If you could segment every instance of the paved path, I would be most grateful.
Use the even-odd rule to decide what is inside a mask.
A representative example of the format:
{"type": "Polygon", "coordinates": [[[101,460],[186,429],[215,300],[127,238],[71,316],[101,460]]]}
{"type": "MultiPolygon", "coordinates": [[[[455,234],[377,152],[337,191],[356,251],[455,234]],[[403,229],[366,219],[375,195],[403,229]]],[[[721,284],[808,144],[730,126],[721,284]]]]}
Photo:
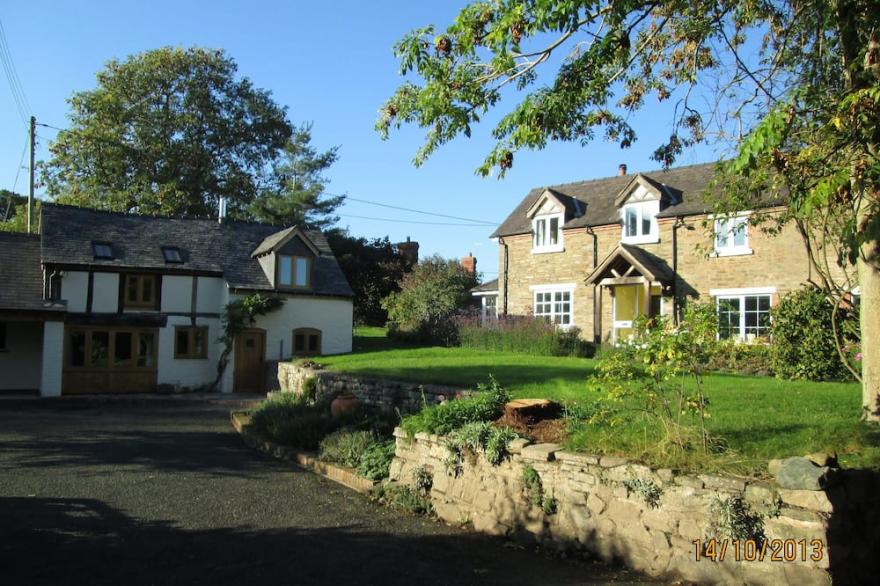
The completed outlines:
{"type": "Polygon", "coordinates": [[[340,486],[245,448],[230,428],[224,408],[189,405],[171,408],[113,405],[72,409],[0,405],[0,583],[7,584],[254,584],[486,584],[572,584],[638,580],[640,576],[594,563],[552,560],[539,553],[444,526],[436,521],[395,514],[340,486]]]}

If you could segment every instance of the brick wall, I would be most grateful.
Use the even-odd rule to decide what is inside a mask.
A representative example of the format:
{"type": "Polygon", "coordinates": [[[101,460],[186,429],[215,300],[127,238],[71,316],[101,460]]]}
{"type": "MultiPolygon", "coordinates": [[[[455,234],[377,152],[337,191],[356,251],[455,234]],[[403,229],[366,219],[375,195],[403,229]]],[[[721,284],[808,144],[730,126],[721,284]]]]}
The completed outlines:
{"type": "MultiPolygon", "coordinates": [[[[797,288],[811,277],[809,260],[801,237],[793,225],[786,225],[778,235],[767,235],[758,228],[749,226],[749,246],[753,252],[744,256],[707,257],[707,252],[712,250],[711,222],[704,215],[685,218],[685,226],[677,230],[678,289],[680,298],[691,297],[707,300],[711,289],[759,287],[775,287],[777,292],[772,301],[776,304],[779,296],[797,288]]],[[[512,315],[526,315],[533,312],[533,295],[531,286],[575,283],[573,313],[574,325],[581,327],[584,337],[591,338],[593,331],[593,286],[584,285],[585,278],[619,245],[621,233],[620,225],[595,227],[598,253],[594,256],[593,236],[584,229],[569,229],[564,231],[564,251],[532,254],[531,234],[504,237],[508,250],[507,312],[512,315]]],[[[675,219],[658,220],[660,239],[658,243],[638,245],[643,249],[661,259],[671,268],[673,264],[673,229],[675,219]]],[[[598,287],[601,292],[601,329],[603,341],[610,337],[612,318],[612,302],[609,288],[598,287]]],[[[504,245],[499,250],[499,311],[504,308],[504,245]]],[[[664,292],[664,314],[673,312],[672,291],[664,292]]],[[[842,271],[836,271],[836,276],[842,280],[842,271]]]]}

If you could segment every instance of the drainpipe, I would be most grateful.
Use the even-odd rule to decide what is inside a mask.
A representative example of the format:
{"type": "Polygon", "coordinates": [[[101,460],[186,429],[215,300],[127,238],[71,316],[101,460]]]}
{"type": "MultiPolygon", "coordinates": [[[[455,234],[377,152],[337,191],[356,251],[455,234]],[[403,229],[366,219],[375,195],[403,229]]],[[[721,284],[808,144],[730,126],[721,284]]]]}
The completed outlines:
{"type": "Polygon", "coordinates": [[[675,325],[678,325],[680,321],[680,306],[678,282],[679,281],[678,264],[678,229],[683,227],[688,228],[682,217],[676,217],[673,227],[672,248],[672,258],[673,280],[672,284],[673,294],[673,317],[675,325]]]}
{"type": "Polygon", "coordinates": [[[502,315],[506,317],[508,312],[508,278],[509,256],[509,252],[508,245],[503,237],[499,236],[498,240],[500,245],[502,245],[504,249],[503,272],[503,296],[502,315]]]}
{"type": "MultiPolygon", "coordinates": [[[[594,344],[601,344],[601,312],[599,291],[599,287],[593,282],[593,330],[594,344]]],[[[592,237],[593,243],[593,255],[592,268],[594,272],[597,267],[598,247],[598,237],[591,226],[587,226],[586,233],[592,237]]],[[[625,169],[624,165],[620,166],[625,169]]]]}

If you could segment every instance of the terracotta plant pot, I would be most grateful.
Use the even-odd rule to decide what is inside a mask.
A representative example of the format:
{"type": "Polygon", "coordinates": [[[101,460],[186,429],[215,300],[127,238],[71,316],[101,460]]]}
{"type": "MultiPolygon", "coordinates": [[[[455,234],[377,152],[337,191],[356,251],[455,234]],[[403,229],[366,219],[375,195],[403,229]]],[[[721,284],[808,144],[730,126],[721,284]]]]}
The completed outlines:
{"type": "Polygon", "coordinates": [[[342,394],[333,399],[330,405],[330,410],[332,418],[337,418],[343,415],[356,412],[360,407],[360,401],[355,395],[349,394],[342,394]]]}

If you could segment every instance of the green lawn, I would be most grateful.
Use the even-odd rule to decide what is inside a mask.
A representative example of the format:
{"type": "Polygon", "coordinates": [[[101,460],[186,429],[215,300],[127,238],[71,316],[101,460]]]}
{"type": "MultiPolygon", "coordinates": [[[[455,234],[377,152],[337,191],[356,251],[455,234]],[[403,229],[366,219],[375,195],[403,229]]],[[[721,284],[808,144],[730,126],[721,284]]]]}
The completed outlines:
{"type": "MultiPolygon", "coordinates": [[[[880,432],[858,422],[861,398],[860,386],[855,383],[820,383],[781,380],[767,377],[716,374],[706,378],[706,392],[710,402],[708,428],[727,448],[727,454],[703,465],[756,474],[765,469],[767,459],[804,454],[815,451],[837,451],[844,465],[880,468],[880,432]]],[[[594,370],[597,361],[577,358],[548,357],[455,348],[403,346],[387,339],[380,327],[357,332],[354,354],[319,358],[328,368],[351,373],[428,383],[473,386],[492,374],[517,397],[538,397],[589,404],[595,398],[587,388],[586,379],[594,370]]],[[[683,464],[679,462],[664,462],[656,455],[657,429],[651,427],[605,428],[586,426],[569,439],[570,447],[589,452],[617,453],[637,457],[656,464],[683,464]]]]}

